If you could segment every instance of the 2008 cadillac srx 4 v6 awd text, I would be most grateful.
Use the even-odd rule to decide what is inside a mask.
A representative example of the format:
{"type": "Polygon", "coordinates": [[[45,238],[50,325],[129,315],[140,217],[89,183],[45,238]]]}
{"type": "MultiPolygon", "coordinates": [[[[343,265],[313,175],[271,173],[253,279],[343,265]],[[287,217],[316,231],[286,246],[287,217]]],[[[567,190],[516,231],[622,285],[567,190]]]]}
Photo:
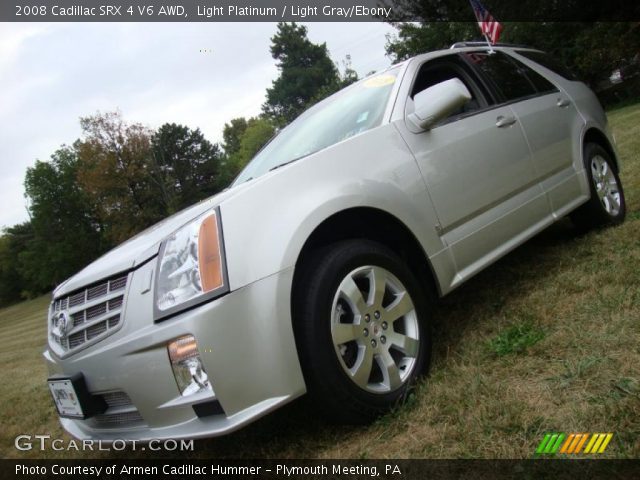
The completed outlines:
{"type": "Polygon", "coordinates": [[[616,224],[625,218],[625,204],[616,152],[604,112],[594,94],[542,52],[528,48],[463,46],[418,56],[354,84],[309,109],[276,136],[249,163],[230,188],[159,223],[111,251],[56,288],[48,315],[48,350],[44,353],[50,374],[48,383],[64,428],[76,437],[103,439],[197,438],[228,433],[308,392],[317,408],[337,421],[358,422],[368,421],[401,400],[420,373],[428,368],[431,346],[429,305],[529,238],[567,214],[582,227],[616,224]]]}

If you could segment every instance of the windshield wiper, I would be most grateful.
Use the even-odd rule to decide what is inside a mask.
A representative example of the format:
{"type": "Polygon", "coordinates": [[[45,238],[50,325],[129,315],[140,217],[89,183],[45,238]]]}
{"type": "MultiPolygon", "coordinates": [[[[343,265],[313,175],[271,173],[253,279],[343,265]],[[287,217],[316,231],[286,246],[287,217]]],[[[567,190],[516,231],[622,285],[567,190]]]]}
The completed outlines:
{"type": "Polygon", "coordinates": [[[309,155],[310,155],[310,153],[295,158],[293,159],[274,166],[275,167],[270,168],[269,171],[272,171],[284,166],[285,166],[301,159],[309,155]]]}

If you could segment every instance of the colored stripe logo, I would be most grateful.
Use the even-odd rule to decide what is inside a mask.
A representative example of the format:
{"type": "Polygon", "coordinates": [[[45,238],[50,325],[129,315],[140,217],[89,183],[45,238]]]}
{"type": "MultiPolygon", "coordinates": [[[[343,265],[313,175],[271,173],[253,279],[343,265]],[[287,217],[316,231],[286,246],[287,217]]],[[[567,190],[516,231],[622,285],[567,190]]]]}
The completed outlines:
{"type": "Polygon", "coordinates": [[[602,454],[606,449],[613,436],[613,433],[572,433],[568,434],[562,433],[546,433],[534,453],[541,455],[558,454],[602,454]]]}

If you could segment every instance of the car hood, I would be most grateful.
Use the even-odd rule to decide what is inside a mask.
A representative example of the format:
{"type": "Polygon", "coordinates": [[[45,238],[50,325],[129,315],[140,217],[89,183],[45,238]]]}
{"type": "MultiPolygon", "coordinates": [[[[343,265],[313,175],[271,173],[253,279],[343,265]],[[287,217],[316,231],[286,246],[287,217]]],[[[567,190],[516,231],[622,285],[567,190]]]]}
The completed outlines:
{"type": "Polygon", "coordinates": [[[135,268],[157,255],[162,241],[169,235],[182,226],[220,204],[224,200],[233,196],[247,186],[239,185],[200,202],[165,219],[141,232],[99,258],[58,286],[54,291],[54,299],[63,296],[94,283],[112,276],[135,268]]]}

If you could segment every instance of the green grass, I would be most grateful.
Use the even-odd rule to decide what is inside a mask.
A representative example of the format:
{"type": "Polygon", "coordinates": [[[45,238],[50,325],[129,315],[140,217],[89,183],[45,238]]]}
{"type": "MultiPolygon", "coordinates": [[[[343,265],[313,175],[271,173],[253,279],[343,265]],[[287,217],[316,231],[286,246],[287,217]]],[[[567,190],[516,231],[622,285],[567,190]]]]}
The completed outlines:
{"type": "MultiPolygon", "coordinates": [[[[197,441],[194,457],[360,458],[531,458],[545,432],[615,432],[604,457],[640,458],[640,104],[609,111],[610,123],[619,144],[628,209],[627,222],[617,227],[579,234],[566,219],[556,224],[442,300],[435,313],[435,348],[431,374],[416,387],[406,403],[371,425],[362,427],[332,426],[317,419],[304,398],[227,437],[197,441]]],[[[2,393],[0,397],[1,453],[3,457],[79,457],[116,456],[108,453],[17,452],[12,442],[18,433],[63,435],[45,385],[46,371],[41,354],[45,346],[47,297],[0,310],[2,393]]]]}
{"type": "Polygon", "coordinates": [[[544,332],[530,323],[524,323],[511,326],[506,329],[497,336],[488,342],[488,346],[489,350],[498,356],[502,356],[514,353],[519,353],[524,352],[527,348],[532,346],[544,338],[544,332]]]}

